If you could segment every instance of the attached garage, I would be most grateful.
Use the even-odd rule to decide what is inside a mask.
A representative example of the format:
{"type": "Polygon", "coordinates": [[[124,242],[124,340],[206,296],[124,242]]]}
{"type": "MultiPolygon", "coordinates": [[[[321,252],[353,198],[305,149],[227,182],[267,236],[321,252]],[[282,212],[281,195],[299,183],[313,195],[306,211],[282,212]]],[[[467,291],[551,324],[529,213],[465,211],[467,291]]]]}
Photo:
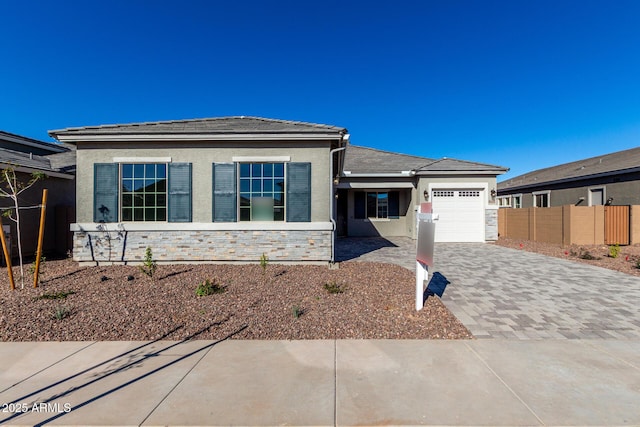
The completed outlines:
{"type": "Polygon", "coordinates": [[[496,177],[509,169],[499,166],[447,158],[438,160],[349,145],[346,150],[343,170],[338,187],[336,206],[336,225],[341,236],[367,237],[403,236],[416,239],[416,214],[423,203],[432,203],[433,214],[438,214],[435,230],[435,241],[440,242],[483,242],[497,239],[497,207],[495,199],[496,177]]]}
{"type": "Polygon", "coordinates": [[[484,213],[485,201],[485,190],[481,188],[439,188],[432,190],[431,198],[433,211],[438,217],[436,224],[435,242],[485,242],[485,217],[484,213]]]}

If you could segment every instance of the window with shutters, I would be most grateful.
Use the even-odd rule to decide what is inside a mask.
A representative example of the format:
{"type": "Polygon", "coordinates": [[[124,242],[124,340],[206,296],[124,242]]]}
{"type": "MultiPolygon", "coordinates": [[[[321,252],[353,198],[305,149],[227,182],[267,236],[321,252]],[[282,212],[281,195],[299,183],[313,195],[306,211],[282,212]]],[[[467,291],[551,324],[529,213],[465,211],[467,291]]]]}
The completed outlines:
{"type": "Polygon", "coordinates": [[[140,162],[138,163],[94,163],[94,221],[99,223],[122,222],[192,222],[191,171],[191,163],[164,163],[140,162]]]}
{"type": "Polygon", "coordinates": [[[121,188],[121,221],[167,221],[167,164],[140,163],[120,164],[121,188]]]}
{"type": "Polygon", "coordinates": [[[240,221],[285,221],[285,163],[239,163],[239,212],[240,221]]]}

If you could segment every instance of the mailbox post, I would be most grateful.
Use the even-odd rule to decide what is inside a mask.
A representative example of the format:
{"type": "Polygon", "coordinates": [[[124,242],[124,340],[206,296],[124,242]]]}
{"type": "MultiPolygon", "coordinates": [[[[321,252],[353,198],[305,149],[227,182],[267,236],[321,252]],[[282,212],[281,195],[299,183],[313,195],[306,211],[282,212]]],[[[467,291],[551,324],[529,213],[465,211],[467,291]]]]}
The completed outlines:
{"type": "Polygon", "coordinates": [[[424,294],[428,281],[428,269],[433,267],[435,225],[430,203],[422,203],[420,207],[420,212],[417,213],[417,243],[416,266],[416,311],[422,310],[424,303],[424,294]]]}

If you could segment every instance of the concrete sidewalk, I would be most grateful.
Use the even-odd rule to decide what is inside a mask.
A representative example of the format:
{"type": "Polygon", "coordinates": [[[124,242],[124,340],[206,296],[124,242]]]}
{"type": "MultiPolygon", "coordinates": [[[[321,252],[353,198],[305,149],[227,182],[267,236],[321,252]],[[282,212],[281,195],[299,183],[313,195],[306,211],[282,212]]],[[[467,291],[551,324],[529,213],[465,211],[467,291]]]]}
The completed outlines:
{"type": "Polygon", "coordinates": [[[245,341],[229,340],[221,342],[205,341],[171,342],[48,342],[0,343],[0,425],[285,425],[466,425],[531,426],[640,425],[640,340],[485,340],[451,341],[407,340],[245,341]]]}

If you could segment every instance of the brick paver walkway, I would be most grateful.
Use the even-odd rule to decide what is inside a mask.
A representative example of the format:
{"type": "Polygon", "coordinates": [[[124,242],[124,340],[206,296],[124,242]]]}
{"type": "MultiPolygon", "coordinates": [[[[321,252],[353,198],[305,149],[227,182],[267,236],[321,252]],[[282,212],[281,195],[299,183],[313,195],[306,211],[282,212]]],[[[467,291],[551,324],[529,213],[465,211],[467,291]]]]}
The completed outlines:
{"type": "MultiPolygon", "coordinates": [[[[444,243],[436,245],[434,272],[440,273],[449,282],[441,299],[477,338],[530,339],[640,339],[640,278],[597,267],[533,253],[480,243],[444,243]]],[[[396,263],[410,269],[414,268],[415,241],[404,238],[385,239],[348,239],[337,242],[344,246],[355,245],[348,259],[396,263]]],[[[336,253],[350,254],[339,247],[336,253]]]]}

